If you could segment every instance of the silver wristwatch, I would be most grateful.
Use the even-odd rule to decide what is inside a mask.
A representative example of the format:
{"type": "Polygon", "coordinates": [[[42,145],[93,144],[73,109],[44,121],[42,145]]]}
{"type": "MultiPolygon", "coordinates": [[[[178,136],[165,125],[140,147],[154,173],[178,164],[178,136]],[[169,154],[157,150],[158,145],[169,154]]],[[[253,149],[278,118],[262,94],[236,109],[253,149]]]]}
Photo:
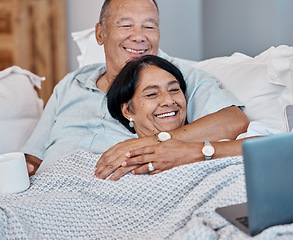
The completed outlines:
{"type": "Polygon", "coordinates": [[[205,160],[211,160],[212,157],[215,152],[215,149],[214,148],[209,141],[205,141],[204,144],[205,144],[203,148],[202,147],[202,152],[205,156],[206,157],[205,160]]]}

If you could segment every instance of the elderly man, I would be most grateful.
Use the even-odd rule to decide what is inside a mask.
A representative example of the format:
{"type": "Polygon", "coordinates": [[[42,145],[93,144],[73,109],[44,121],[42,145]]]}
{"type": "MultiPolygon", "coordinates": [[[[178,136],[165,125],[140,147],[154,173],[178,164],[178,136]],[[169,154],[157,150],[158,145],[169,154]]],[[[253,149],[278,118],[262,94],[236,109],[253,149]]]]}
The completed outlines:
{"type": "MultiPolygon", "coordinates": [[[[238,106],[242,106],[233,95],[220,87],[213,78],[198,70],[191,68],[183,62],[158,51],[160,35],[159,26],[159,11],[155,0],[105,0],[101,11],[100,20],[96,27],[96,36],[98,44],[104,45],[106,60],[106,64],[97,64],[84,67],[68,75],[56,86],[52,95],[48,102],[41,119],[34,132],[22,150],[26,153],[28,169],[32,176],[39,167],[39,171],[63,155],[79,148],[87,149],[96,153],[104,153],[97,164],[96,176],[104,179],[114,172],[113,179],[118,179],[126,173],[141,165],[124,166],[126,153],[134,156],[147,154],[152,155],[150,151],[130,152],[131,150],[163,144],[165,149],[164,154],[160,154],[160,158],[182,157],[184,153],[177,152],[176,157],[168,148],[168,142],[170,142],[170,148],[174,148],[174,144],[181,144],[185,142],[216,141],[223,139],[235,139],[237,135],[246,131],[248,124],[248,119],[238,106]],[[188,102],[187,113],[189,124],[173,132],[167,133],[174,141],[159,143],[157,136],[139,138],[134,134],[132,134],[117,121],[112,118],[108,112],[106,94],[113,80],[127,61],[149,54],[158,55],[162,56],[180,68],[184,75],[187,85],[186,98],[188,102]]],[[[239,143],[233,150],[238,154],[242,154],[239,143]]]]}

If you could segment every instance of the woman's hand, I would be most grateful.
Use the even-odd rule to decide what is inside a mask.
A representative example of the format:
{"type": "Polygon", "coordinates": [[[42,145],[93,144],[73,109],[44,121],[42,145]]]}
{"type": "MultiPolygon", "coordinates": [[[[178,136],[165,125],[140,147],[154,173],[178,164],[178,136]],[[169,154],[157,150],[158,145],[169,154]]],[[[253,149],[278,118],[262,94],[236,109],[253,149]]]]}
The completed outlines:
{"type": "MultiPolygon", "coordinates": [[[[96,176],[103,179],[107,178],[109,175],[113,174],[110,178],[110,180],[117,180],[130,171],[133,174],[141,174],[143,173],[156,174],[169,169],[182,165],[206,160],[205,157],[201,151],[204,145],[204,142],[186,142],[174,139],[170,139],[164,142],[158,143],[154,136],[150,137],[135,139],[131,139],[121,143],[119,143],[112,148],[105,152],[97,164],[96,176]],[[155,170],[153,171],[149,171],[149,166],[147,165],[151,162],[155,170]]],[[[246,139],[221,142],[212,142],[212,144],[216,150],[213,159],[231,156],[238,156],[242,155],[241,143],[246,139]]]]}
{"type": "Polygon", "coordinates": [[[133,175],[134,174],[141,174],[143,173],[156,174],[169,169],[182,165],[190,163],[197,162],[204,160],[204,156],[201,152],[202,146],[203,148],[203,143],[190,143],[181,141],[179,140],[171,139],[164,142],[130,151],[126,155],[127,159],[121,163],[123,167],[127,167],[136,166],[140,165],[141,166],[131,171],[133,175]],[[150,172],[148,165],[150,161],[155,169],[155,170],[150,172]]]}
{"type": "Polygon", "coordinates": [[[95,175],[97,178],[104,179],[108,178],[112,173],[113,175],[108,179],[113,180],[117,180],[124,175],[130,171],[140,166],[134,164],[130,167],[122,167],[121,163],[127,160],[126,153],[132,150],[146,146],[152,145],[157,143],[156,136],[150,136],[152,137],[136,138],[127,140],[123,142],[117,144],[105,152],[101,157],[96,165],[95,175]]]}

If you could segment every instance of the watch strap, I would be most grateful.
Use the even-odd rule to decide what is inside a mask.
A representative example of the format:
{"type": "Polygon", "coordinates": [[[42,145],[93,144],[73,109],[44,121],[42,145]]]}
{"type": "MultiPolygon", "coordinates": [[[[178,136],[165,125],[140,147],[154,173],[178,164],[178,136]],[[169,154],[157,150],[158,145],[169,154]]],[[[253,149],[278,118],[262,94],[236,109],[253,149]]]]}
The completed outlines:
{"type": "MultiPolygon", "coordinates": [[[[206,156],[205,160],[208,161],[206,160],[211,160],[212,158],[212,156],[206,156]]],[[[212,144],[208,141],[205,141],[205,147],[206,145],[210,145],[212,144]]]]}

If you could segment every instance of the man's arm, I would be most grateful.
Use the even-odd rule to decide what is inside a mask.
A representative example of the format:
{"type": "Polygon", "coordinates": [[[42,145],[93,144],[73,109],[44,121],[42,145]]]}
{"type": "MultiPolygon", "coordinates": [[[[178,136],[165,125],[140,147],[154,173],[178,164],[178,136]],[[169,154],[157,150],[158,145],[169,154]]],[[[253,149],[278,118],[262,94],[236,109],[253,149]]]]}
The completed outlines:
{"type": "Polygon", "coordinates": [[[173,138],[184,141],[189,142],[195,142],[208,140],[211,141],[218,141],[224,139],[234,140],[240,134],[246,131],[249,125],[249,121],[247,117],[240,108],[235,106],[231,106],[218,111],[218,112],[210,114],[197,120],[178,129],[170,132],[173,138]]]}
{"type": "MultiPolygon", "coordinates": [[[[248,119],[241,109],[235,106],[231,106],[223,109],[215,113],[210,114],[195,121],[176,130],[170,132],[172,136],[172,138],[186,142],[202,142],[207,140],[212,142],[216,142],[223,139],[228,139],[233,140],[240,134],[246,131],[250,121],[248,119]]],[[[104,153],[97,164],[96,176],[97,178],[105,179],[119,168],[121,167],[123,162],[127,160],[126,154],[132,150],[153,145],[158,143],[155,136],[128,140],[122,143],[119,143],[104,153]]],[[[119,169],[119,174],[115,173],[112,175],[110,179],[116,180],[128,172],[130,168],[123,170],[119,169]]],[[[173,158],[172,153],[165,148],[166,150],[162,157],[163,157],[162,161],[173,158]]],[[[179,155],[177,159],[181,159],[179,155]]]]}
{"type": "Polygon", "coordinates": [[[58,92],[57,87],[61,82],[54,88],[53,93],[48,101],[39,121],[30,137],[24,145],[20,151],[25,153],[28,171],[30,176],[34,175],[37,170],[42,162],[46,150],[45,147],[46,142],[48,142],[54,122],[57,102],[58,96],[58,92]]]}

